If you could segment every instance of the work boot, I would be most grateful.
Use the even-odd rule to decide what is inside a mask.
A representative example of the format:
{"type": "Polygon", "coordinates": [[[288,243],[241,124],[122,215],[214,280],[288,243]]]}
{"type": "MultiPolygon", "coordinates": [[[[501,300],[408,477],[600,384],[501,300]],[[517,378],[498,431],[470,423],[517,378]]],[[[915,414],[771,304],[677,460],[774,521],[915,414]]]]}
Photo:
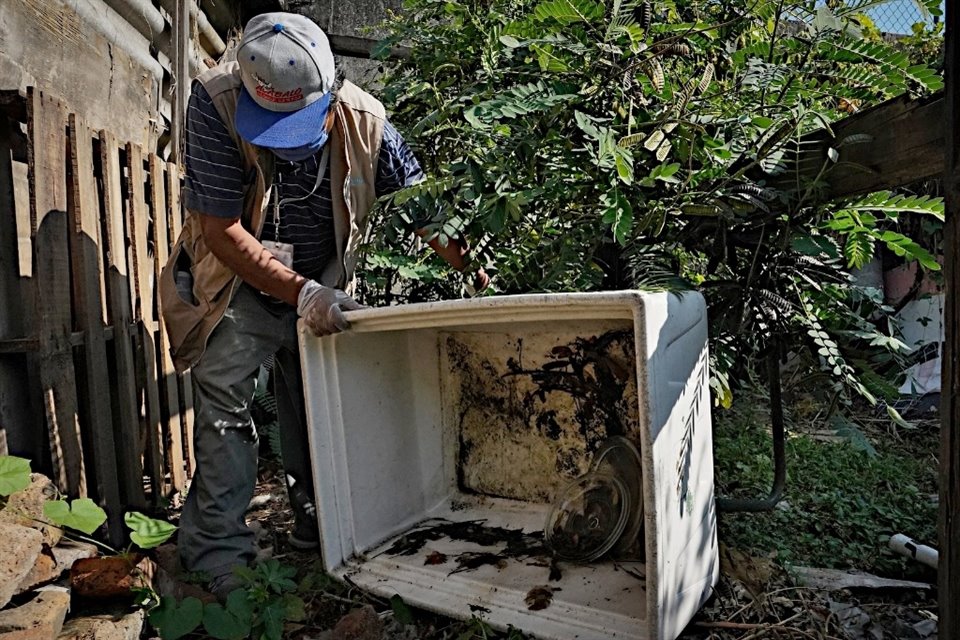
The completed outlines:
{"type": "Polygon", "coordinates": [[[286,480],[290,502],[294,515],[294,528],[288,536],[288,541],[291,546],[300,550],[309,550],[316,549],[319,545],[319,534],[315,504],[312,499],[292,475],[286,474],[286,480]]]}
{"type": "Polygon", "coordinates": [[[319,533],[317,524],[315,520],[306,520],[296,519],[294,525],[293,529],[288,536],[288,542],[290,546],[296,549],[306,551],[318,548],[319,544],[319,533]]]}
{"type": "Polygon", "coordinates": [[[239,576],[234,573],[227,573],[212,579],[207,586],[207,591],[216,597],[221,604],[225,604],[230,593],[238,589],[243,588],[244,582],[239,576]]]}

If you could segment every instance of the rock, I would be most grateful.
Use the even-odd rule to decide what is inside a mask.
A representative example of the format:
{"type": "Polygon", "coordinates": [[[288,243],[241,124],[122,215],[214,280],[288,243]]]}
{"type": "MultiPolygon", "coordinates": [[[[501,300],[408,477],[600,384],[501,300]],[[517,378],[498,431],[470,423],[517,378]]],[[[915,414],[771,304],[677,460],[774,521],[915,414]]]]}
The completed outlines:
{"type": "Polygon", "coordinates": [[[384,629],[383,623],[373,608],[368,605],[350,612],[338,621],[333,630],[331,636],[332,640],[381,640],[384,629]]]}
{"type": "Polygon", "coordinates": [[[26,576],[21,580],[15,593],[21,593],[36,586],[56,579],[63,571],[58,565],[57,561],[52,551],[48,547],[44,546],[41,552],[36,559],[32,568],[26,576]]]}
{"type": "Polygon", "coordinates": [[[63,629],[57,638],[59,640],[139,640],[144,625],[145,615],[144,610],[138,610],[131,613],[112,615],[107,614],[71,619],[64,625],[63,629]]]}
{"type": "Polygon", "coordinates": [[[63,627],[63,623],[70,604],[70,594],[60,591],[42,591],[33,600],[21,606],[0,611],[0,640],[49,640],[57,637],[63,627]]]}
{"type": "Polygon", "coordinates": [[[831,591],[852,588],[888,589],[931,589],[933,585],[926,583],[884,578],[863,572],[795,566],[790,566],[789,571],[795,578],[798,584],[806,587],[831,591]]]}
{"type": "Polygon", "coordinates": [[[92,544],[65,539],[51,550],[57,562],[58,568],[61,573],[70,570],[77,560],[96,557],[99,552],[98,548],[92,544]]]}
{"type": "Polygon", "coordinates": [[[57,547],[50,549],[44,545],[31,570],[21,581],[15,593],[21,593],[42,584],[53,581],[70,570],[76,560],[98,556],[98,551],[95,545],[63,539],[57,547]]]}
{"type": "Polygon", "coordinates": [[[0,550],[0,608],[4,607],[15,593],[22,580],[29,574],[42,550],[43,540],[42,534],[37,530],[14,524],[0,523],[0,540],[4,541],[0,550]]]}
{"type": "Polygon", "coordinates": [[[9,496],[6,507],[0,513],[0,521],[37,529],[42,532],[44,543],[51,547],[55,547],[64,534],[61,529],[51,525],[42,524],[36,520],[46,521],[42,506],[49,500],[55,500],[58,494],[57,489],[49,478],[41,474],[33,473],[31,477],[31,484],[25,489],[9,496]]]}

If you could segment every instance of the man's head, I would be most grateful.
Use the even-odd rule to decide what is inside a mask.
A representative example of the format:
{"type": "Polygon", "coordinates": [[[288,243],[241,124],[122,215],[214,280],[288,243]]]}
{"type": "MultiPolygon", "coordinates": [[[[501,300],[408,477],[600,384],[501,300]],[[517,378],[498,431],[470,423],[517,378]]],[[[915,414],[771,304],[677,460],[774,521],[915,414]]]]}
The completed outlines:
{"type": "Polygon", "coordinates": [[[326,36],[316,24],[307,18],[296,14],[277,12],[256,16],[247,23],[237,54],[243,85],[237,107],[235,122],[238,133],[250,143],[275,150],[282,156],[285,151],[315,151],[322,147],[327,138],[326,121],[333,97],[332,92],[335,80],[334,59],[326,36]]]}

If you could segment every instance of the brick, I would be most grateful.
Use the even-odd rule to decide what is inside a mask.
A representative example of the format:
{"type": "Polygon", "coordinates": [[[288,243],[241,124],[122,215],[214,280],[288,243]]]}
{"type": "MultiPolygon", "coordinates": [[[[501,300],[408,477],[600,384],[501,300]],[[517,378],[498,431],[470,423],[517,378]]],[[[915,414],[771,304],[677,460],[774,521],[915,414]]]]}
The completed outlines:
{"type": "Polygon", "coordinates": [[[132,596],[131,589],[149,586],[149,580],[143,576],[136,566],[143,559],[136,554],[125,556],[106,556],[79,560],[72,565],[70,572],[70,585],[75,596],[98,600],[125,599],[132,596]]]}
{"type": "Polygon", "coordinates": [[[0,640],[49,640],[57,637],[61,630],[70,604],[70,594],[62,591],[41,591],[34,599],[21,606],[0,611],[0,640]]]}
{"type": "Polygon", "coordinates": [[[65,624],[56,640],[139,640],[144,626],[145,614],[143,610],[138,610],[132,613],[119,612],[115,615],[106,614],[72,619],[65,624]]]}
{"type": "Polygon", "coordinates": [[[50,525],[42,524],[36,520],[46,520],[43,511],[43,504],[49,500],[56,500],[58,491],[49,478],[41,474],[33,473],[31,477],[31,484],[25,489],[9,496],[6,507],[0,513],[0,521],[37,529],[43,533],[44,542],[52,548],[61,540],[63,533],[60,528],[50,525]]]}
{"type": "Polygon", "coordinates": [[[0,523],[0,540],[4,541],[0,548],[0,608],[4,607],[15,593],[22,580],[29,574],[42,550],[43,540],[42,534],[37,530],[14,524],[0,523]]]}

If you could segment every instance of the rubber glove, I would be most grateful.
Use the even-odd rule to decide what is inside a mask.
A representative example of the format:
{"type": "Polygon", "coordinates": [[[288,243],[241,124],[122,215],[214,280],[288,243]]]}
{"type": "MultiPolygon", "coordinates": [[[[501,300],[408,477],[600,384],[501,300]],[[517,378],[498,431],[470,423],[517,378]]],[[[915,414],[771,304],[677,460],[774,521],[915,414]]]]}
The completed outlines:
{"type": "Polygon", "coordinates": [[[313,280],[308,280],[304,285],[299,294],[297,308],[298,314],[314,334],[318,336],[324,336],[348,329],[350,325],[343,315],[343,311],[355,310],[364,308],[347,294],[341,290],[324,286],[313,280]]]}

